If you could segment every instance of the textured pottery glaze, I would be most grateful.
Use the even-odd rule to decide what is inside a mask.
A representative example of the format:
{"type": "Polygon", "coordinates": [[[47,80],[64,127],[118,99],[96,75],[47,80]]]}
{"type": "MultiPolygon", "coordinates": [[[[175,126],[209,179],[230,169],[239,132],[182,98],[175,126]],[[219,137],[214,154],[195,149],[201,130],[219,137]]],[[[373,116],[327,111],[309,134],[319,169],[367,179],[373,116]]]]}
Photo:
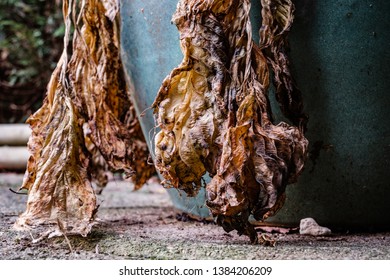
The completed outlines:
{"type": "MultiPolygon", "coordinates": [[[[313,0],[297,0],[296,5],[296,16],[290,36],[291,56],[295,78],[304,96],[306,111],[310,115],[307,137],[310,142],[310,154],[305,170],[298,183],[287,188],[287,202],[279,213],[268,221],[279,224],[298,224],[301,218],[314,217],[320,224],[343,228],[379,228],[390,227],[390,202],[390,125],[390,37],[390,22],[387,13],[390,9],[390,1],[342,0],[317,1],[313,0]]],[[[177,29],[169,22],[178,2],[171,0],[149,1],[134,0],[121,0],[121,33],[122,55],[129,79],[133,82],[136,92],[135,100],[138,113],[144,112],[144,116],[140,118],[144,134],[149,141],[153,134],[154,122],[152,111],[147,109],[153,102],[162,81],[182,60],[177,29]]],[[[203,192],[194,200],[175,190],[169,190],[172,200],[178,209],[203,217],[209,214],[204,202],[205,197],[203,192]]],[[[259,1],[252,1],[252,24],[256,41],[261,22],[259,1]]],[[[272,102],[276,120],[283,120],[274,100],[272,102]]],[[[150,147],[153,151],[153,145],[151,140],[150,147]]]]}

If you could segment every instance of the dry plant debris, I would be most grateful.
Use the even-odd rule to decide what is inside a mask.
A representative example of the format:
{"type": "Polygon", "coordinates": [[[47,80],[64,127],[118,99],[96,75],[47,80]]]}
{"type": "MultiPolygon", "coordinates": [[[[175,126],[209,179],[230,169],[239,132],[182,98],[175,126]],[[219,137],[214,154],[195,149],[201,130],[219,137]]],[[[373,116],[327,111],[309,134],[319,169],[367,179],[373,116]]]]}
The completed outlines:
{"type": "MultiPolygon", "coordinates": [[[[226,231],[235,230],[250,237],[252,244],[269,240],[258,238],[255,228],[248,220],[251,215],[257,220],[263,220],[275,214],[283,205],[286,185],[295,182],[302,171],[307,154],[308,142],[304,136],[307,118],[303,111],[302,97],[290,74],[288,57],[286,53],[287,35],[292,23],[294,7],[291,0],[262,0],[262,24],[260,44],[253,43],[249,15],[251,0],[180,0],[173,18],[179,30],[184,57],[182,62],[164,81],[152,106],[160,129],[155,138],[156,167],[164,178],[165,186],[178,188],[194,196],[204,184],[203,176],[207,174],[213,179],[205,186],[208,195],[207,204],[216,220],[226,231]],[[274,123],[268,97],[271,75],[276,89],[276,97],[284,114],[292,123],[274,123]]],[[[28,144],[31,154],[22,188],[29,192],[27,208],[15,225],[20,228],[27,228],[44,223],[57,224],[57,232],[64,234],[75,233],[85,235],[90,232],[98,208],[90,176],[104,186],[107,180],[105,173],[108,169],[121,170],[133,178],[137,189],[155,172],[153,166],[147,165],[148,150],[131,102],[131,92],[126,85],[119,53],[118,2],[114,0],[65,0],[63,7],[66,30],[64,51],[49,83],[44,104],[29,120],[33,133],[28,144]],[[73,45],[69,46],[73,26],[73,45]]]]}
{"type": "Polygon", "coordinates": [[[262,0],[262,27],[260,31],[261,39],[259,45],[253,42],[249,15],[251,0],[180,0],[173,18],[180,34],[180,43],[184,57],[182,63],[164,80],[153,105],[159,131],[155,138],[156,167],[164,178],[163,185],[184,190],[189,195],[195,195],[203,185],[203,177],[206,173],[213,179],[206,185],[207,195],[207,204],[216,220],[226,231],[237,230],[239,234],[248,235],[252,243],[258,243],[259,239],[255,230],[248,220],[251,215],[257,220],[263,220],[275,214],[283,205],[286,185],[295,182],[302,171],[307,154],[308,141],[304,136],[307,118],[303,111],[302,97],[290,74],[288,57],[286,53],[287,35],[293,20],[294,4],[289,0],[262,0]],[[292,123],[274,124],[268,94],[272,73],[276,91],[276,97],[284,114],[292,123]]]}
{"type": "Polygon", "coordinates": [[[27,209],[19,218],[15,224],[16,228],[29,228],[43,223],[56,224],[57,230],[64,234],[80,234],[84,236],[90,232],[98,208],[94,191],[91,185],[91,179],[98,181],[101,187],[108,183],[105,173],[108,169],[121,170],[133,178],[136,188],[141,187],[155,171],[153,166],[147,164],[148,150],[131,101],[131,92],[126,85],[119,50],[119,39],[118,2],[114,0],[63,0],[63,11],[66,28],[63,53],[47,87],[47,95],[43,105],[28,121],[32,129],[32,135],[28,144],[31,154],[21,189],[28,190],[27,209]],[[72,26],[74,31],[72,36],[71,30],[72,26]],[[70,44],[73,35],[73,45],[70,44]]]}

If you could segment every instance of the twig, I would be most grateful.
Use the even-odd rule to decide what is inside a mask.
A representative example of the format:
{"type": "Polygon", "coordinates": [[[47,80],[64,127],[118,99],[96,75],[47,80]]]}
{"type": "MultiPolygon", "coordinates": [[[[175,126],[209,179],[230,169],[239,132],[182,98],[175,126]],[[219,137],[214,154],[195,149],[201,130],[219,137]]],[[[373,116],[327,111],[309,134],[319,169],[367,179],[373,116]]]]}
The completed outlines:
{"type": "Polygon", "coordinates": [[[10,188],[9,189],[10,191],[15,194],[22,195],[26,195],[29,193],[25,192],[18,192],[10,188]]]}
{"type": "Polygon", "coordinates": [[[71,244],[70,241],[67,236],[65,232],[65,230],[62,223],[61,222],[57,217],[57,223],[60,231],[63,235],[68,245],[71,252],[72,253],[74,252],[71,244]]]}

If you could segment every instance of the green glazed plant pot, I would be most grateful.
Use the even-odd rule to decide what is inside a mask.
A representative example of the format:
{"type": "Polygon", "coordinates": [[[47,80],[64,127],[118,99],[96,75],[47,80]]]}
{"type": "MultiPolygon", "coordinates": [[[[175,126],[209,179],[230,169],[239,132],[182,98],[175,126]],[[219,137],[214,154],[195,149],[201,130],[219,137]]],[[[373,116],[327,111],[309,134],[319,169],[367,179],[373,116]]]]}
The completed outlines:
{"type": "MultiPolygon", "coordinates": [[[[297,184],[288,186],[286,203],[279,213],[267,221],[274,224],[295,225],[304,217],[313,217],[321,224],[335,228],[352,229],[371,229],[390,228],[390,123],[390,21],[387,13],[390,9],[390,0],[340,0],[317,1],[312,0],[297,0],[294,24],[289,37],[294,77],[304,96],[305,107],[310,119],[306,136],[310,142],[310,154],[304,171],[297,184]]],[[[128,79],[132,81],[136,91],[135,102],[137,112],[145,114],[140,119],[142,128],[150,148],[153,152],[153,131],[155,124],[150,107],[163,80],[182,60],[177,29],[170,21],[177,4],[177,0],[121,0],[121,51],[128,79]]],[[[205,203],[205,195],[203,191],[195,198],[189,198],[183,193],[173,189],[168,191],[177,209],[202,217],[210,216],[205,203]]],[[[252,22],[254,38],[258,42],[258,32],[261,22],[261,8],[258,0],[252,2],[252,22]]],[[[276,120],[283,120],[275,102],[271,100],[276,120]]]]}

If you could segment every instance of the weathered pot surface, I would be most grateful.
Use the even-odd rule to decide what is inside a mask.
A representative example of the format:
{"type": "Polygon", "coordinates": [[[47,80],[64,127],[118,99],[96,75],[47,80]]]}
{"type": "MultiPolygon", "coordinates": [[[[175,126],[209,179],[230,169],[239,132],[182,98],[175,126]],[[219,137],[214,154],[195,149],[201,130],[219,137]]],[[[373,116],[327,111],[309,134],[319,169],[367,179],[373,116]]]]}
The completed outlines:
{"type": "MultiPolygon", "coordinates": [[[[342,228],[390,228],[390,202],[390,182],[388,173],[390,169],[390,119],[388,115],[390,106],[390,95],[386,93],[390,87],[390,33],[390,22],[386,14],[390,7],[390,1],[384,0],[371,1],[359,0],[335,0],[323,1],[301,0],[296,2],[296,15],[290,40],[293,69],[297,83],[303,93],[306,110],[310,117],[307,137],[310,142],[310,154],[305,170],[298,183],[287,188],[287,200],[285,205],[275,217],[269,219],[270,223],[285,224],[297,224],[301,218],[312,217],[322,224],[342,228]]],[[[154,122],[152,110],[147,110],[153,102],[162,81],[182,60],[177,29],[169,22],[178,2],[171,0],[148,1],[136,0],[121,0],[121,35],[122,55],[128,76],[133,82],[136,92],[135,101],[138,113],[145,112],[141,120],[143,131],[153,151],[152,139],[154,122]]],[[[208,216],[208,208],[204,206],[205,196],[203,191],[196,199],[189,198],[175,190],[169,190],[172,199],[178,209],[203,217],[208,216]]],[[[252,8],[255,41],[261,21],[260,1],[253,1],[252,8]]],[[[282,119],[277,106],[273,106],[276,119],[282,119]]]]}

